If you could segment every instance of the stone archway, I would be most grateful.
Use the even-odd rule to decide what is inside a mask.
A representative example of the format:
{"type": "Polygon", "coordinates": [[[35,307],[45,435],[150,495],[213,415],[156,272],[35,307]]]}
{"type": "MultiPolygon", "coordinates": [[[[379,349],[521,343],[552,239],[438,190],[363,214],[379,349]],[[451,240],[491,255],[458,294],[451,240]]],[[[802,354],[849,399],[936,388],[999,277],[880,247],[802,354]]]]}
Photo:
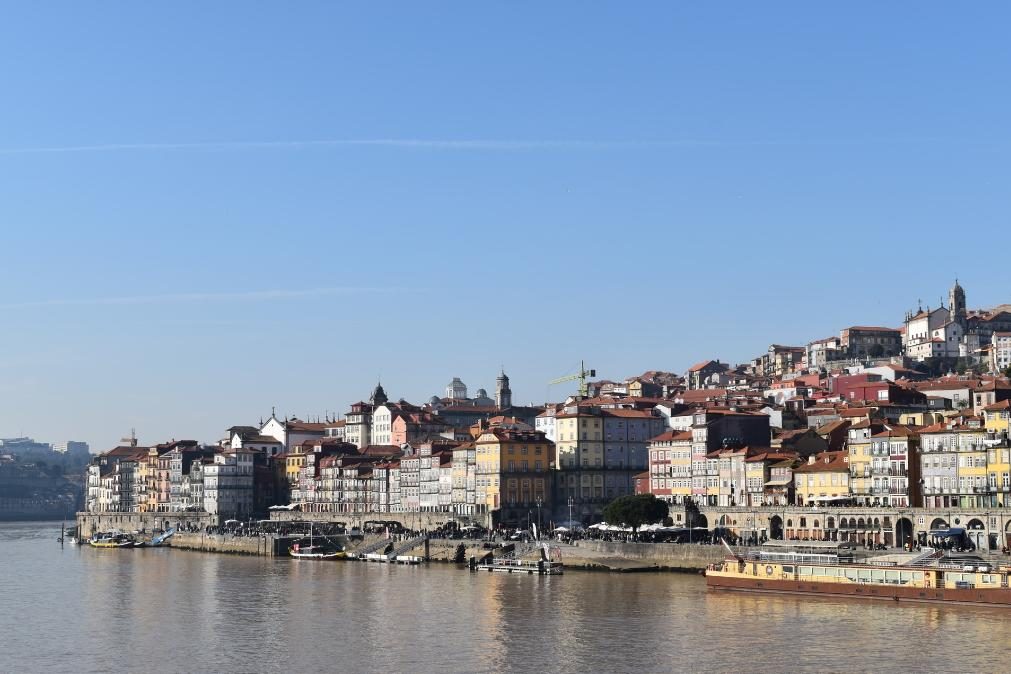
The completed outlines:
{"type": "Polygon", "coordinates": [[[948,522],[942,518],[936,518],[931,521],[930,528],[931,531],[938,530],[945,530],[949,528],[948,522]]]}
{"type": "Polygon", "coordinates": [[[895,521],[895,545],[902,546],[908,543],[911,545],[913,542],[913,523],[909,518],[901,517],[895,521]]]}
{"type": "Polygon", "coordinates": [[[770,538],[773,540],[783,540],[783,521],[781,517],[775,514],[770,520],[770,538]]]}
{"type": "Polygon", "coordinates": [[[966,535],[968,539],[977,550],[984,551],[989,549],[989,543],[985,525],[981,519],[977,518],[971,518],[966,525],[966,535]]]}

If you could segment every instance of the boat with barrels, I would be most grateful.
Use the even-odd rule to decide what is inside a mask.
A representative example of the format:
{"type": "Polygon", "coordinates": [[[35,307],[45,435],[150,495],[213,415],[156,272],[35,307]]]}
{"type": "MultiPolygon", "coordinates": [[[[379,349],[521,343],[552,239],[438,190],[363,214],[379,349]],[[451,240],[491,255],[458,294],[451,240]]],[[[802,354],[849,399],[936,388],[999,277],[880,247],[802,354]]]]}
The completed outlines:
{"type": "Polygon", "coordinates": [[[769,541],[759,549],[738,553],[725,544],[728,554],[722,562],[711,565],[705,572],[708,590],[715,592],[749,592],[851,597],[894,601],[935,602],[982,605],[1011,605],[1011,588],[1007,585],[1011,568],[1006,563],[996,564],[975,556],[957,556],[927,547],[918,551],[860,557],[850,544],[812,541],[797,542],[769,541]]]}

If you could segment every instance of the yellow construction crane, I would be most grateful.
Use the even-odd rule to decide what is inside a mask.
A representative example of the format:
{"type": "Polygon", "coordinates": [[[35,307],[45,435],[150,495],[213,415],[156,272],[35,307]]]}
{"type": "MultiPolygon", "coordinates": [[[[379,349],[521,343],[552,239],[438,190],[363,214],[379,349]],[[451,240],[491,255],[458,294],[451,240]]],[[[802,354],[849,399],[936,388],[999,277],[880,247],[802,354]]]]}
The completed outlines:
{"type": "Polygon", "coordinates": [[[549,382],[549,386],[576,380],[580,381],[579,388],[579,395],[583,397],[588,397],[588,390],[587,381],[588,377],[595,377],[597,372],[593,369],[587,370],[583,361],[580,361],[580,369],[578,373],[555,379],[549,382]]]}

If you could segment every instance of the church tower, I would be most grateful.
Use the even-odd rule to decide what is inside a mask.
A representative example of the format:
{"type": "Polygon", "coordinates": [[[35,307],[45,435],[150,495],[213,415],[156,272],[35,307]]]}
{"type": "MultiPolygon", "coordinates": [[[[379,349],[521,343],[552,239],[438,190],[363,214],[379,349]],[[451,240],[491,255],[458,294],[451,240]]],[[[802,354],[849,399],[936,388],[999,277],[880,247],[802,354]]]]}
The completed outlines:
{"type": "Polygon", "coordinates": [[[965,292],[956,279],[955,283],[949,293],[949,317],[951,321],[964,320],[966,315],[966,305],[965,292]]]}
{"type": "Polygon", "coordinates": [[[370,402],[377,407],[385,404],[389,401],[387,395],[380,382],[377,384],[370,398],[370,402]]]}
{"type": "Polygon", "coordinates": [[[511,391],[509,387],[509,378],[502,370],[496,380],[496,404],[499,409],[504,409],[512,406],[511,391]]]}

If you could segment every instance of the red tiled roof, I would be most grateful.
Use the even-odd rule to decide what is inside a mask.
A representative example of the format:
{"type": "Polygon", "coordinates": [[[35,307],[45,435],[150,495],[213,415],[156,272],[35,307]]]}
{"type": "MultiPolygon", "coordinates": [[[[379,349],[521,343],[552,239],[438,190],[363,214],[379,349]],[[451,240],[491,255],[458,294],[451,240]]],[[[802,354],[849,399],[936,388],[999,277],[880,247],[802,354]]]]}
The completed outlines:
{"type": "Polygon", "coordinates": [[[690,440],[692,439],[692,433],[688,431],[679,432],[672,429],[650,439],[649,442],[666,442],[690,440]]]}
{"type": "Polygon", "coordinates": [[[1011,400],[1004,400],[985,407],[983,409],[988,412],[995,412],[1002,411],[1006,410],[1011,411],[1011,400]]]}
{"type": "Polygon", "coordinates": [[[701,370],[712,364],[716,364],[718,362],[711,359],[709,360],[703,361],[696,364],[689,368],[689,372],[696,372],[701,370]]]}
{"type": "Polygon", "coordinates": [[[847,329],[850,330],[874,331],[881,332],[893,332],[897,333],[901,331],[896,328],[881,327],[869,326],[853,326],[847,329]]]}
{"type": "Polygon", "coordinates": [[[797,467],[794,472],[810,473],[813,472],[848,472],[849,468],[848,461],[848,453],[845,451],[838,451],[834,452],[823,452],[816,455],[812,463],[807,463],[797,467]]]}

